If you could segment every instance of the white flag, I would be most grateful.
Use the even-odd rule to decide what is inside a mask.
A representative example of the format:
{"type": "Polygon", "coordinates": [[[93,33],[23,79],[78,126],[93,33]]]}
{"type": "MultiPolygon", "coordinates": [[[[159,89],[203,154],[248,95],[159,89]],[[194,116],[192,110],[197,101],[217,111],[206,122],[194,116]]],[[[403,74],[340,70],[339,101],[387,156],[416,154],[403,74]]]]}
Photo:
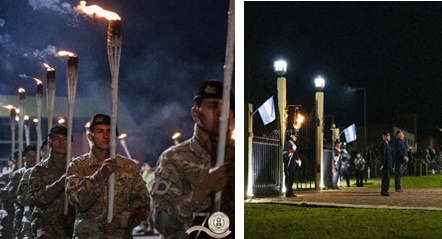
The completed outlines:
{"type": "Polygon", "coordinates": [[[273,96],[272,96],[262,105],[258,108],[258,110],[263,121],[264,125],[266,125],[270,123],[276,119],[275,109],[274,104],[273,96]]]}

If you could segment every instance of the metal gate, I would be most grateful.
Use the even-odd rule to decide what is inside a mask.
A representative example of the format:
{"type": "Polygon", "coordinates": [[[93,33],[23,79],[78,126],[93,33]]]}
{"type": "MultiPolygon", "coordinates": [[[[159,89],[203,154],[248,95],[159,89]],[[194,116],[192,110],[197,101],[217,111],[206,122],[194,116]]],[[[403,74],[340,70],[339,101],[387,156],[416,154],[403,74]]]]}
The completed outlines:
{"type": "Polygon", "coordinates": [[[252,163],[253,165],[253,194],[279,194],[281,187],[281,183],[279,177],[281,167],[279,159],[280,155],[279,148],[280,150],[280,145],[279,134],[277,138],[267,138],[254,136],[253,139],[252,163]]]}
{"type": "MultiPolygon", "coordinates": [[[[282,193],[282,183],[280,179],[280,173],[283,169],[280,160],[280,138],[278,130],[274,130],[270,137],[253,137],[252,155],[253,181],[253,194],[257,195],[262,194],[278,194],[282,193]]],[[[299,151],[298,154],[302,161],[301,167],[297,166],[295,180],[293,187],[295,189],[315,189],[315,177],[318,169],[315,156],[316,144],[316,120],[313,113],[308,118],[307,116],[303,126],[299,129],[298,134],[297,146],[299,151]]]]}

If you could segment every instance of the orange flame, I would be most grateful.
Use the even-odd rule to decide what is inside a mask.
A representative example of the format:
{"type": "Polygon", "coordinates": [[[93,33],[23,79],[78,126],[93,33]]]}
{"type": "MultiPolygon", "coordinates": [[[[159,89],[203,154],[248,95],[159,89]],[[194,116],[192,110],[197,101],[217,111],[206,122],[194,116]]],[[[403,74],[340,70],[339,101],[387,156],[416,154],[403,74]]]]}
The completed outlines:
{"type": "Polygon", "coordinates": [[[59,124],[64,124],[65,123],[65,119],[62,117],[60,117],[58,121],[59,124]]]}
{"type": "Polygon", "coordinates": [[[236,136],[235,131],[235,129],[233,129],[231,135],[231,139],[234,140],[235,140],[236,136]]]}
{"type": "Polygon", "coordinates": [[[3,108],[8,109],[10,110],[16,108],[12,105],[4,105],[3,108]]]}
{"type": "Polygon", "coordinates": [[[176,139],[181,136],[181,133],[178,132],[176,133],[172,136],[172,139],[176,139]]]}
{"type": "Polygon", "coordinates": [[[103,17],[107,19],[108,20],[121,20],[120,16],[117,14],[116,13],[105,10],[102,8],[96,5],[94,5],[86,6],[86,1],[80,1],[78,6],[76,8],[77,11],[83,12],[87,14],[88,15],[94,15],[98,17],[103,17]]]}
{"type": "Polygon", "coordinates": [[[20,93],[25,93],[25,89],[21,88],[19,88],[18,91],[20,93]]]}
{"type": "Polygon", "coordinates": [[[32,78],[36,81],[37,85],[44,83],[43,82],[36,78],[32,78]]]}
{"type": "Polygon", "coordinates": [[[46,63],[43,63],[44,67],[49,71],[53,71],[55,69],[53,68],[46,63]]]}
{"type": "Polygon", "coordinates": [[[71,52],[65,51],[60,51],[56,54],[59,56],[66,56],[73,57],[77,56],[76,54],[71,52]]]}
{"type": "Polygon", "coordinates": [[[123,133],[119,136],[117,137],[120,139],[124,139],[127,135],[128,134],[123,133]]]}
{"type": "Polygon", "coordinates": [[[90,122],[87,122],[84,127],[87,129],[91,128],[90,127],[90,122]]]}

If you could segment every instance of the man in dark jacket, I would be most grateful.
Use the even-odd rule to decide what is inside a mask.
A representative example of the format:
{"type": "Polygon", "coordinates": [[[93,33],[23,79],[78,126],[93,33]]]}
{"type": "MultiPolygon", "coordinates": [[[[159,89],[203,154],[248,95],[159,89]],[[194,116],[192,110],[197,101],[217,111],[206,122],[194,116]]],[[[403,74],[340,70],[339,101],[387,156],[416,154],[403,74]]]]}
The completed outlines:
{"type": "Polygon", "coordinates": [[[289,138],[284,145],[283,152],[284,169],[285,175],[286,197],[296,197],[296,196],[293,192],[294,175],[295,175],[296,167],[297,162],[299,162],[298,156],[297,145],[295,144],[297,139],[297,135],[296,135],[294,130],[290,128],[289,133],[289,138]]]}
{"type": "Polygon", "coordinates": [[[381,164],[380,169],[382,172],[381,194],[383,196],[389,196],[388,189],[389,191],[390,177],[390,173],[392,170],[392,162],[393,164],[392,152],[391,148],[388,142],[390,141],[390,135],[389,133],[385,133],[382,135],[383,139],[380,145],[380,158],[381,164]]]}
{"type": "Polygon", "coordinates": [[[400,130],[399,129],[396,133],[395,148],[395,154],[394,158],[395,166],[395,191],[398,192],[402,192],[401,184],[400,183],[401,177],[403,173],[405,163],[408,162],[408,152],[407,147],[404,141],[404,133],[400,130]]]}

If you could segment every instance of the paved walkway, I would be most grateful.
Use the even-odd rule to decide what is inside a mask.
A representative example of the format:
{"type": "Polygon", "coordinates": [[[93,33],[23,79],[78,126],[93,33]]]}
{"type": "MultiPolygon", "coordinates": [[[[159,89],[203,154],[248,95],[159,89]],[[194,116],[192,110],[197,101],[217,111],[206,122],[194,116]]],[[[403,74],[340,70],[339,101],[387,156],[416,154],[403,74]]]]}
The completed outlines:
{"type": "Polygon", "coordinates": [[[287,198],[283,196],[263,197],[254,198],[245,201],[249,203],[270,203],[289,204],[311,206],[344,207],[361,208],[375,208],[398,209],[438,210],[442,212],[442,188],[422,189],[406,189],[402,192],[394,192],[394,189],[389,191],[391,195],[388,197],[380,196],[380,189],[370,189],[354,187],[350,187],[348,188],[343,188],[340,190],[324,190],[316,191],[312,190],[306,191],[295,191],[297,197],[287,198]]]}

